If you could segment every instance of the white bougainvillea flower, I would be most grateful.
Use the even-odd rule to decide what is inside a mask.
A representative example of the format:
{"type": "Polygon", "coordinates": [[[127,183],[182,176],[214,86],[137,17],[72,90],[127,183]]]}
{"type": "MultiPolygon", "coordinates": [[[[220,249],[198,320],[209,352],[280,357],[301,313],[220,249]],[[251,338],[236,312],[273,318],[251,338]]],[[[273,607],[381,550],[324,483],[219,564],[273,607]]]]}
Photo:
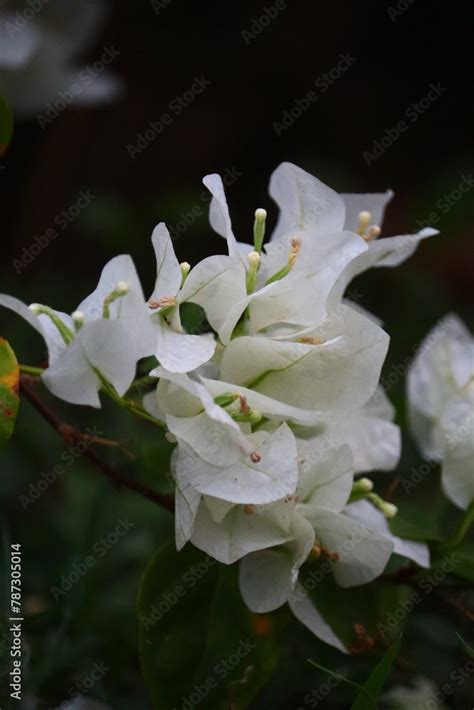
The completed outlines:
{"type": "Polygon", "coordinates": [[[16,312],[26,320],[44,337],[48,349],[49,365],[41,378],[53,394],[71,403],[100,407],[98,392],[102,386],[101,377],[113,385],[119,395],[124,395],[134,378],[138,360],[154,353],[156,336],[151,323],[141,286],[132,261],[128,255],[121,255],[113,259],[104,267],[96,290],[82,302],[71,316],[38,304],[28,307],[17,299],[0,294],[0,305],[16,312]]]}
{"type": "Polygon", "coordinates": [[[474,476],[472,470],[472,462],[474,454],[474,338],[457,316],[451,314],[439,322],[421,345],[409,371],[407,382],[410,424],[414,436],[424,456],[442,464],[442,483],[445,493],[458,507],[466,509],[474,499],[474,476]]]}
{"type": "MultiPolygon", "coordinates": [[[[181,289],[184,276],[182,268],[176,257],[168,230],[161,222],[153,231],[152,238],[157,264],[157,275],[154,290],[149,301],[153,324],[157,332],[157,347],[155,355],[162,366],[171,372],[187,372],[195,369],[213,357],[216,345],[213,335],[195,335],[186,333],[181,324],[179,306],[187,300],[188,287],[184,293],[181,289]]],[[[202,262],[185,277],[197,289],[205,290],[212,278],[206,274],[206,264],[202,262]]],[[[216,277],[216,270],[212,276],[216,277]]]]}
{"type": "Polygon", "coordinates": [[[217,329],[222,343],[227,344],[240,317],[248,308],[247,334],[253,334],[271,325],[285,323],[300,326],[319,325],[327,315],[326,304],[329,295],[337,280],[352,260],[369,249],[365,242],[349,231],[328,232],[324,240],[303,238],[302,227],[293,230],[281,241],[270,244],[257,254],[251,245],[235,241],[221,177],[217,175],[209,175],[203,181],[213,195],[210,208],[210,224],[219,234],[227,239],[229,255],[242,265],[241,284],[245,278],[249,286],[249,272],[254,265],[255,276],[252,288],[242,289],[241,298],[221,305],[210,298],[199,302],[206,311],[210,308],[219,308],[224,315],[217,329]]]}
{"type": "Polygon", "coordinates": [[[121,88],[121,83],[106,70],[99,73],[76,67],[74,57],[88,47],[94,39],[104,16],[104,5],[83,0],[64,0],[47,4],[26,21],[15,1],[7,0],[0,13],[0,91],[7,99],[15,113],[21,117],[27,117],[42,111],[50,105],[55,109],[55,103],[96,104],[107,102],[119,95],[121,88]]]}

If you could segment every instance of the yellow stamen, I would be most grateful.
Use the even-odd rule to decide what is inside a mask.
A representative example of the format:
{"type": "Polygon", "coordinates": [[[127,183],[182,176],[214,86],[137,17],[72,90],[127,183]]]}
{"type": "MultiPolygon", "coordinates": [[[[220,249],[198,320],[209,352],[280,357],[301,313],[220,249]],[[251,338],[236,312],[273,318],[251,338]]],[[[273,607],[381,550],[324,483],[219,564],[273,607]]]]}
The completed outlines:
{"type": "Polygon", "coordinates": [[[303,336],[297,340],[297,342],[305,344],[318,345],[324,344],[324,340],[318,337],[307,336],[303,336]]]}

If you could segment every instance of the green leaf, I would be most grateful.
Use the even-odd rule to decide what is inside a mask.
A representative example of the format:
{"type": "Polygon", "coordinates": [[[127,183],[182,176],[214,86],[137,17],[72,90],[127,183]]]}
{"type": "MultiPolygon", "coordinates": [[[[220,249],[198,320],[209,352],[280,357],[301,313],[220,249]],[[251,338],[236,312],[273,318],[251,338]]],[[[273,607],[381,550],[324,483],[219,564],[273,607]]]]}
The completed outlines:
{"type": "Polygon", "coordinates": [[[459,633],[456,634],[462,645],[467,654],[472,658],[474,658],[474,649],[463,639],[459,633]]]}
{"type": "Polygon", "coordinates": [[[372,672],[362,689],[359,692],[355,701],[351,707],[351,710],[373,710],[375,701],[377,700],[390,673],[394,661],[398,653],[402,637],[400,635],[387,650],[384,656],[372,672]]]}
{"type": "Polygon", "coordinates": [[[6,151],[10,142],[13,132],[13,116],[10,108],[6,100],[3,96],[0,96],[0,156],[2,156],[6,151]]]}
{"type": "Polygon", "coordinates": [[[258,617],[258,622],[241,601],[238,587],[236,566],[224,567],[188,544],[179,554],[172,541],[157,552],[143,576],[138,599],[138,609],[140,636],[139,644],[142,670],[155,710],[169,710],[199,704],[211,710],[221,710],[232,707],[236,710],[247,707],[274,670],[277,659],[272,620],[267,617],[258,617]]]}
{"type": "Polygon", "coordinates": [[[0,446],[6,443],[13,433],[15,423],[19,407],[19,399],[18,395],[20,371],[14,352],[6,340],[0,337],[0,446]]]}

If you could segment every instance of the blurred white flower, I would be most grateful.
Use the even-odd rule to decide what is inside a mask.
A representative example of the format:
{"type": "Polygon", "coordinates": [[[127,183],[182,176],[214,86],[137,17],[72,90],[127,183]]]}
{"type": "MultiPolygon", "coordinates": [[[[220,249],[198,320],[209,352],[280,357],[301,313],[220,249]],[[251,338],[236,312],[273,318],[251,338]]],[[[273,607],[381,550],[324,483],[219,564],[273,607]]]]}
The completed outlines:
{"type": "Polygon", "coordinates": [[[24,4],[11,0],[6,1],[0,11],[0,93],[6,97],[15,114],[20,117],[32,116],[48,107],[54,111],[59,110],[70,104],[101,104],[114,98],[121,92],[121,84],[105,67],[114,60],[117,51],[112,48],[104,48],[101,66],[76,66],[74,59],[80,53],[88,49],[95,40],[106,11],[106,4],[84,0],[54,0],[25,8],[24,4]]]}
{"type": "Polygon", "coordinates": [[[451,313],[439,322],[421,345],[409,371],[407,380],[410,424],[415,438],[424,456],[442,464],[442,486],[447,496],[460,508],[466,509],[474,499],[474,476],[472,468],[474,457],[474,339],[460,319],[451,313]]]}
{"type": "Polygon", "coordinates": [[[419,677],[414,679],[413,686],[395,686],[387,692],[383,694],[381,698],[390,710],[429,710],[447,710],[448,706],[442,701],[443,694],[437,688],[434,682],[426,678],[419,677]]]}

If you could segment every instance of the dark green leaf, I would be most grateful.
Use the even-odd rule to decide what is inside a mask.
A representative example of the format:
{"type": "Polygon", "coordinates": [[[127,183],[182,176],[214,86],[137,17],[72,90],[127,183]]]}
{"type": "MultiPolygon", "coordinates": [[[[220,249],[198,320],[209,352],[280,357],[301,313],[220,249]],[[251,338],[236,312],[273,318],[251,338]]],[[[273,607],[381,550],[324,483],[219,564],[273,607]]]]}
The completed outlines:
{"type": "Polygon", "coordinates": [[[375,701],[377,700],[391,671],[392,665],[398,653],[401,641],[400,635],[388,649],[382,659],[375,668],[371,674],[363,687],[359,692],[354,704],[351,706],[351,710],[373,710],[375,701]]]}
{"type": "Polygon", "coordinates": [[[467,654],[472,658],[474,658],[474,649],[463,639],[459,633],[457,633],[458,638],[467,654]]]}
{"type": "Polygon", "coordinates": [[[200,704],[209,709],[245,708],[271,674],[277,661],[271,621],[265,617],[258,617],[258,624],[240,599],[235,564],[232,568],[221,565],[189,545],[178,554],[173,543],[169,543],[158,552],[145,572],[139,593],[138,608],[140,631],[140,653],[143,674],[156,710],[168,710],[200,704]]]}

